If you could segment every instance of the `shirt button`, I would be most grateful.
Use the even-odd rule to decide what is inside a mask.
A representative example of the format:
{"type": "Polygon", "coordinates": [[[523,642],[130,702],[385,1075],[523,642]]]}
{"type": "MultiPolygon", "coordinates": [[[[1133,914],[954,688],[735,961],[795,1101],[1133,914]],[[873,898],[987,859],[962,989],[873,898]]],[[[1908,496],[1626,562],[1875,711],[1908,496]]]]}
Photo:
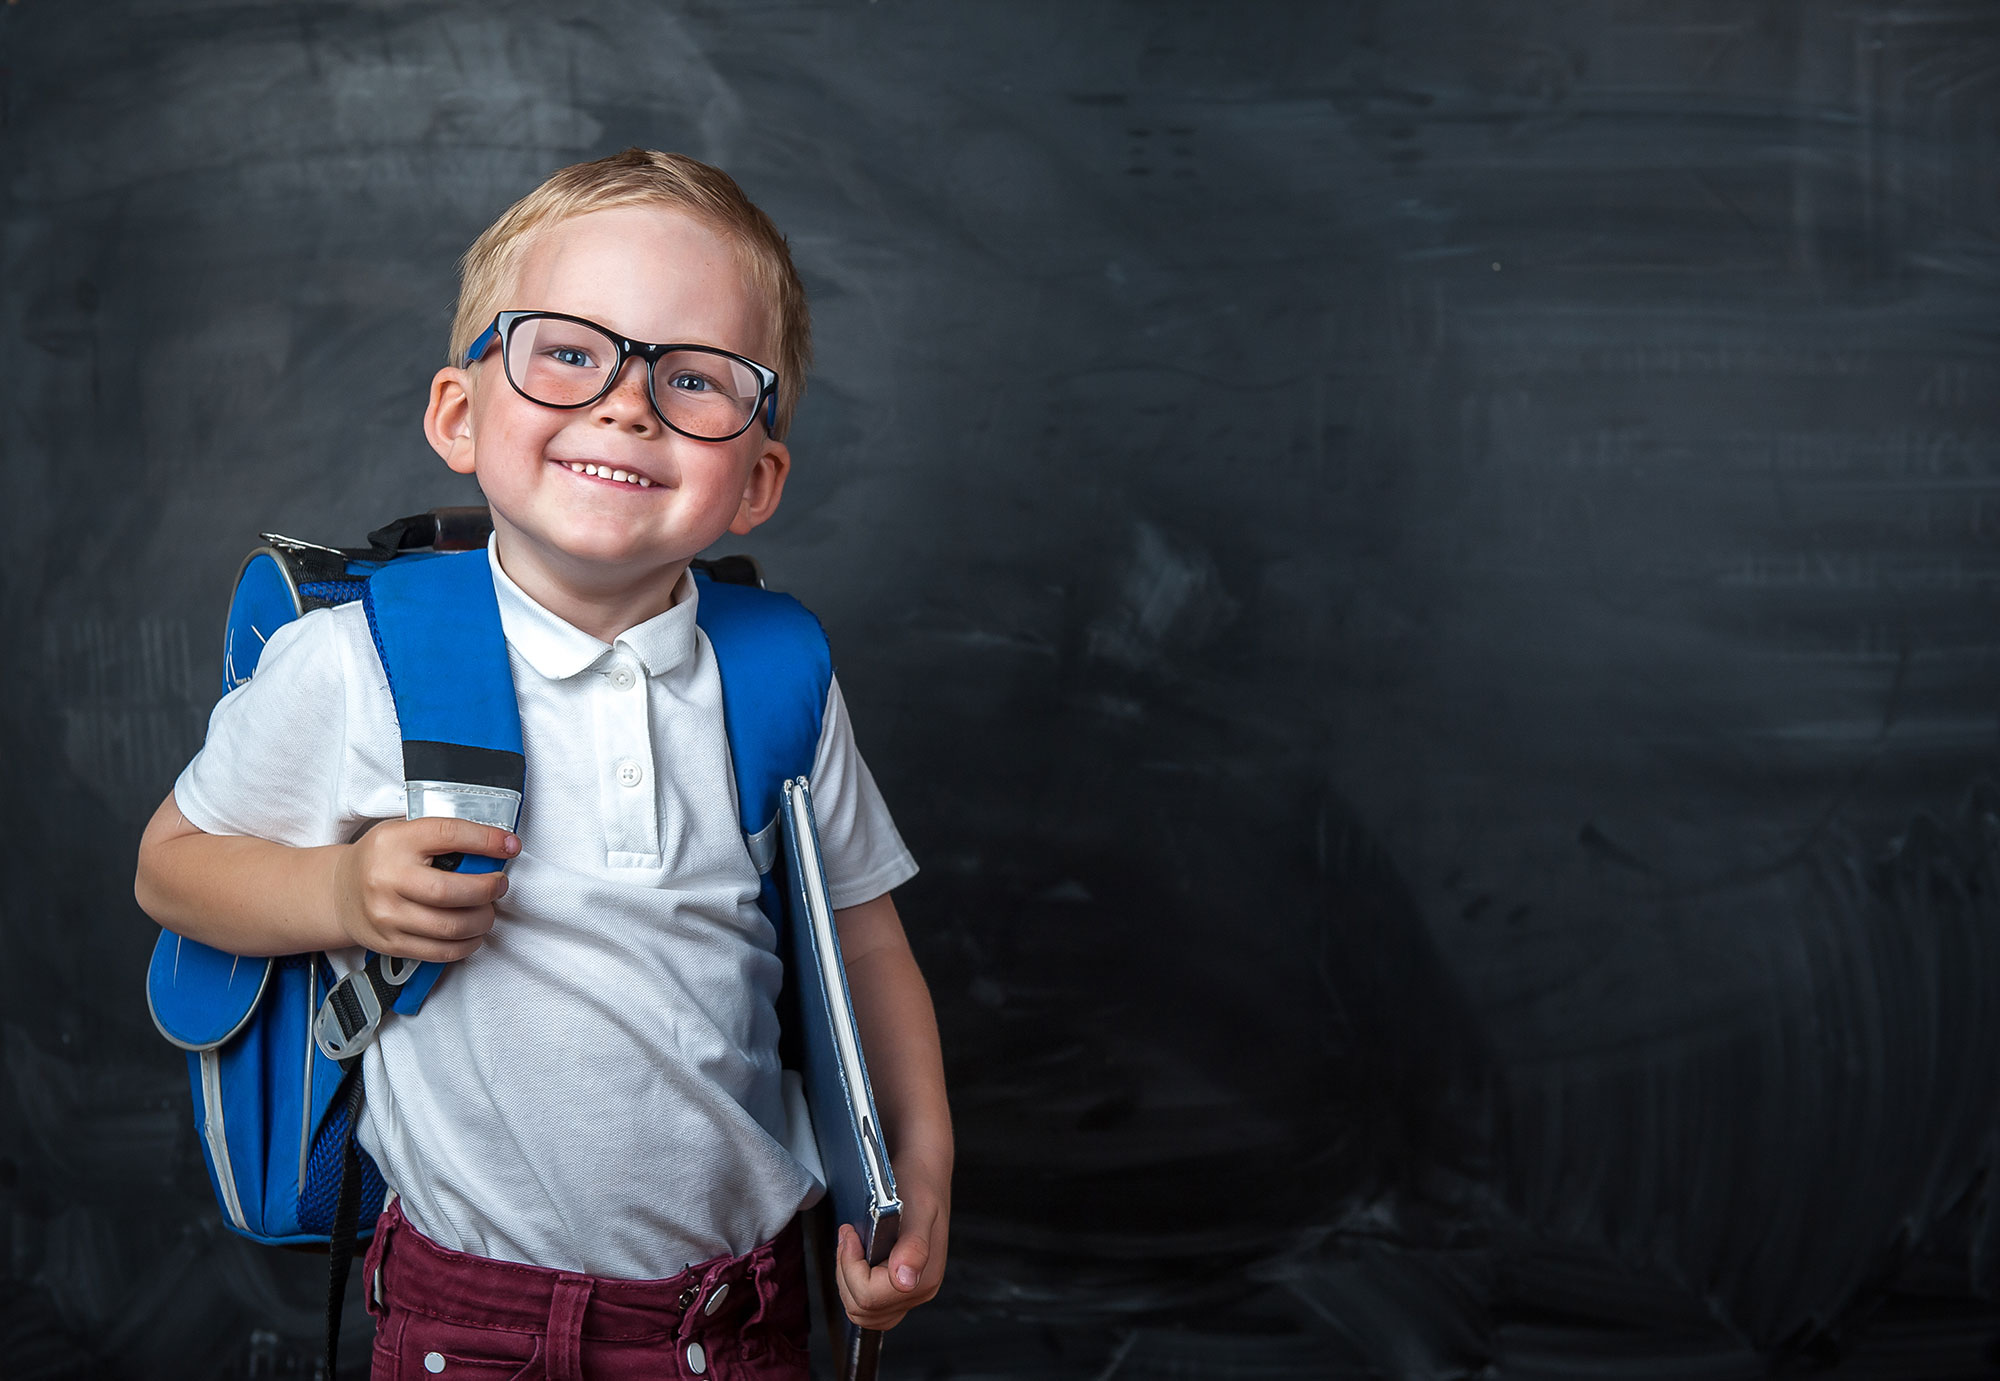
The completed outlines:
{"type": "Polygon", "coordinates": [[[621,691],[628,690],[635,684],[636,678],[628,667],[618,666],[610,673],[609,680],[613,687],[621,691]]]}
{"type": "Polygon", "coordinates": [[[625,787],[636,787],[642,780],[644,774],[640,764],[633,760],[627,759],[617,763],[616,774],[618,782],[625,787]]]}

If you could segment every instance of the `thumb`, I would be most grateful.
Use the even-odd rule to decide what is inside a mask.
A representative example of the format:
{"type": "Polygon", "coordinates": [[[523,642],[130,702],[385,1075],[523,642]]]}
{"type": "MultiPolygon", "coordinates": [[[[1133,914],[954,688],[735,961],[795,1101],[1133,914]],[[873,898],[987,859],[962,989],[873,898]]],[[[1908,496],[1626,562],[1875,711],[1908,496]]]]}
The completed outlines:
{"type": "Polygon", "coordinates": [[[912,1234],[899,1237],[889,1262],[892,1281],[898,1289],[906,1292],[915,1290],[930,1255],[928,1240],[920,1235],[912,1234]]]}

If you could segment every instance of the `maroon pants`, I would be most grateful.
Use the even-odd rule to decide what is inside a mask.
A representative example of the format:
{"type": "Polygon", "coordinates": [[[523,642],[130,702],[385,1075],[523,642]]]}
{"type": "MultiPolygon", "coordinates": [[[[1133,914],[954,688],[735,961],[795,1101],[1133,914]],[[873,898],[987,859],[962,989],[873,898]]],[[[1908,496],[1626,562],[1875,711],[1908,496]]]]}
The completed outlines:
{"type": "Polygon", "coordinates": [[[775,1239],[738,1258],[715,1258],[664,1280],[612,1280],[481,1258],[444,1248],[415,1231],[394,1202],[379,1219],[366,1261],[364,1283],[369,1312],[378,1317],[371,1381],[452,1381],[619,1381],[668,1377],[704,1381],[807,1381],[807,1299],[800,1229],[796,1221],[775,1239]]]}

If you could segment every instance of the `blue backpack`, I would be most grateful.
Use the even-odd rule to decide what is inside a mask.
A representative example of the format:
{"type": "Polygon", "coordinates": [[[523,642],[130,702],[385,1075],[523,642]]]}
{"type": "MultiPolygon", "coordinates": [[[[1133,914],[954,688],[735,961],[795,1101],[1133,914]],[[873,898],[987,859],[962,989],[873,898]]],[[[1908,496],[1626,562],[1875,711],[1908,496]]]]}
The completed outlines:
{"type": "MultiPolygon", "coordinates": [[[[187,1052],[197,1133],[218,1201],[231,1229],[262,1243],[334,1246],[329,1353],[353,1243],[373,1230],[358,1223],[360,1204],[380,1205],[387,1196],[383,1178],[353,1135],[362,1102],[359,1056],[389,1013],[415,1014],[446,966],[368,956],[366,966],[338,982],[324,954],[245,959],[163,931],[146,980],[149,1006],[160,1033],[187,1052]]],[[[249,680],[269,634],[308,611],[361,600],[399,716],[410,817],[448,815],[514,828],[525,771],[516,701],[483,541],[488,527],[484,509],[445,509],[380,528],[367,551],[326,548],[269,535],[239,570],[225,635],[224,693],[249,680]]],[[[753,562],[737,557],[697,563],[698,625],[710,640],[720,671],[727,733],[746,844],[763,881],[759,904],[783,937],[787,927],[777,869],[783,784],[811,773],[831,679],[830,651],[817,620],[794,599],[761,589],[753,562]]],[[[446,855],[433,862],[463,872],[493,871],[502,863],[482,856],[446,855]]]]}

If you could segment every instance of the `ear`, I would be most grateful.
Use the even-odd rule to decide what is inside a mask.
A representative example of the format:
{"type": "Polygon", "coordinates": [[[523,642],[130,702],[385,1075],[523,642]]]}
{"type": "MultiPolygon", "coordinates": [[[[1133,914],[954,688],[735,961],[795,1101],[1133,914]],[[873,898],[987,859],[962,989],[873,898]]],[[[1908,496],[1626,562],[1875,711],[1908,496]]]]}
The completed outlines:
{"type": "Polygon", "coordinates": [[[789,449],[781,442],[767,438],[750,469],[739,508],[729,527],[729,531],[738,535],[747,534],[770,517],[778,507],[790,465],[789,449]]]}
{"type": "Polygon", "coordinates": [[[472,413],[472,379],[467,370],[447,366],[434,376],[424,417],[424,428],[427,439],[451,470],[464,474],[475,472],[472,413]]]}

